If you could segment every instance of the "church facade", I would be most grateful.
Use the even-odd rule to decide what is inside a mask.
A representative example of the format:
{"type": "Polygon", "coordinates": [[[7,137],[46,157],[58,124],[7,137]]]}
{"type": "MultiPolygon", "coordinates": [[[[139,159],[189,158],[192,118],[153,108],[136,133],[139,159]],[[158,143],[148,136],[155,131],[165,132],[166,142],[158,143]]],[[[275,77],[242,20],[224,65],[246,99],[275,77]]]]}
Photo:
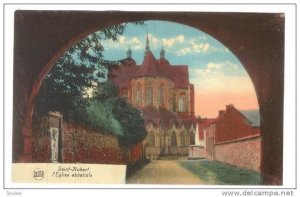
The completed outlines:
{"type": "Polygon", "coordinates": [[[189,82],[188,65],[171,65],[165,57],[165,50],[162,48],[160,52],[160,58],[156,59],[150,49],[148,36],[147,35],[143,64],[138,66],[135,61],[131,56],[133,51],[129,48],[127,52],[127,58],[123,60],[121,65],[117,69],[113,69],[110,74],[110,78],[118,87],[120,96],[124,97],[127,101],[140,110],[145,120],[145,126],[148,132],[145,142],[145,154],[148,159],[157,159],[162,156],[170,155],[175,156],[188,156],[188,147],[194,143],[195,139],[195,123],[194,106],[194,85],[189,82]]]}

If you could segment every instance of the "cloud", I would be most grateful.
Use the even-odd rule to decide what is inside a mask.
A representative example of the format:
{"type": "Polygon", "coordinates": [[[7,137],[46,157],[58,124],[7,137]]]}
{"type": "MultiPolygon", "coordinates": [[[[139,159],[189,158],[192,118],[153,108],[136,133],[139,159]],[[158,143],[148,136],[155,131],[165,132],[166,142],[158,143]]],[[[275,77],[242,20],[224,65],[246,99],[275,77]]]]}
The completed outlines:
{"type": "Polygon", "coordinates": [[[225,105],[230,104],[234,104],[237,108],[242,109],[257,109],[258,107],[257,99],[253,84],[249,76],[244,72],[240,72],[245,70],[242,67],[242,65],[236,64],[228,60],[221,62],[209,62],[203,67],[193,68],[189,68],[190,81],[195,87],[195,99],[199,102],[196,102],[195,106],[195,110],[197,114],[204,115],[210,117],[215,117],[220,109],[223,109],[225,105]],[[232,75],[228,75],[227,72],[233,73],[232,75]]]}
{"type": "Polygon", "coordinates": [[[176,55],[181,56],[185,56],[187,54],[192,53],[192,49],[188,47],[184,47],[186,48],[178,49],[180,50],[176,51],[176,55]]]}
{"type": "Polygon", "coordinates": [[[185,39],[184,35],[180,35],[182,34],[175,36],[177,37],[167,38],[163,38],[162,41],[163,45],[168,48],[170,48],[176,44],[177,43],[182,43],[186,40],[185,39]]]}
{"type": "Polygon", "coordinates": [[[177,50],[175,53],[179,56],[184,56],[188,54],[194,54],[207,53],[211,51],[210,49],[213,49],[209,43],[207,42],[200,42],[200,43],[193,40],[194,41],[187,42],[188,46],[182,49],[177,50]]]}
{"type": "Polygon", "coordinates": [[[124,43],[126,38],[124,37],[126,36],[121,36],[119,38],[118,36],[118,41],[121,45],[122,44],[124,43]]]}
{"type": "Polygon", "coordinates": [[[241,65],[235,64],[228,60],[222,62],[214,63],[216,62],[211,62],[207,63],[205,67],[199,68],[189,68],[190,77],[190,81],[197,86],[202,88],[202,90],[211,91],[218,91],[235,92],[235,91],[239,92],[252,91],[253,87],[251,80],[244,70],[241,65]]]}
{"type": "Polygon", "coordinates": [[[221,76],[225,75],[232,76],[242,76],[246,75],[246,73],[241,65],[234,63],[228,60],[223,61],[225,62],[211,62],[207,63],[204,67],[200,68],[190,68],[190,70],[191,76],[200,75],[203,77],[212,77],[212,75],[217,76],[221,76]]]}
{"type": "MultiPolygon", "coordinates": [[[[226,53],[230,51],[227,48],[218,46],[214,46],[211,42],[208,41],[207,36],[204,35],[191,37],[186,37],[182,34],[178,34],[174,36],[170,37],[161,37],[148,33],[149,38],[150,48],[154,50],[158,49],[162,46],[168,50],[168,53],[174,54],[178,56],[195,55],[200,54],[217,53],[217,52],[226,53]]],[[[126,50],[130,44],[132,50],[136,51],[144,49],[146,39],[144,34],[140,36],[132,36],[134,37],[126,36],[119,36],[117,42],[110,40],[104,40],[102,43],[105,49],[109,50],[112,49],[121,50],[119,49],[126,50]]]]}
{"type": "Polygon", "coordinates": [[[210,62],[210,63],[207,64],[206,68],[209,69],[220,69],[225,65],[223,64],[210,62]]]}
{"type": "Polygon", "coordinates": [[[161,43],[160,39],[156,37],[152,34],[148,34],[149,38],[150,49],[151,48],[157,49],[156,48],[159,46],[157,45],[161,45],[161,43]]]}

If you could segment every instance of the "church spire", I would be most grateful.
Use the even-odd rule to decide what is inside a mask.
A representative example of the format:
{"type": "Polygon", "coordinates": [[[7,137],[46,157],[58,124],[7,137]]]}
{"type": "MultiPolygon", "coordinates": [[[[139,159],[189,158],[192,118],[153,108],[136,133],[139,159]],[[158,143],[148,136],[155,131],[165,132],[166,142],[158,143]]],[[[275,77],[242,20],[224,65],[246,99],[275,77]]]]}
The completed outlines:
{"type": "Polygon", "coordinates": [[[131,58],[132,54],[132,49],[131,51],[130,44],[127,51],[127,58],[131,58]]]}
{"type": "Polygon", "coordinates": [[[146,40],[145,53],[144,55],[146,56],[150,51],[149,42],[149,37],[147,32],[146,36],[146,40]]]}
{"type": "Polygon", "coordinates": [[[163,44],[162,47],[160,51],[160,58],[163,58],[164,60],[165,56],[165,51],[163,47],[163,44]]]}

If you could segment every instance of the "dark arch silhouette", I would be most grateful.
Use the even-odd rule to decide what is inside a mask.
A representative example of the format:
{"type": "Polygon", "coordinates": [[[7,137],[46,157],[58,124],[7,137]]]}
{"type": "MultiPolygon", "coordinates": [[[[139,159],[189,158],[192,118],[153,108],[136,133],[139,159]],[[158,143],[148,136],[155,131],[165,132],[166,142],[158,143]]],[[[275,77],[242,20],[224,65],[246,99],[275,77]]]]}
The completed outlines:
{"type": "Polygon", "coordinates": [[[196,28],[214,37],[231,50],[238,58],[244,66],[253,82],[257,95],[262,120],[261,124],[262,136],[262,176],[263,184],[282,184],[283,132],[283,114],[284,48],[284,14],[238,13],[198,13],[176,12],[93,12],[68,11],[15,11],[14,79],[13,156],[13,162],[31,162],[31,119],[34,101],[45,76],[59,57],[71,46],[89,34],[115,24],[140,20],[162,20],[176,22],[196,28]]]}

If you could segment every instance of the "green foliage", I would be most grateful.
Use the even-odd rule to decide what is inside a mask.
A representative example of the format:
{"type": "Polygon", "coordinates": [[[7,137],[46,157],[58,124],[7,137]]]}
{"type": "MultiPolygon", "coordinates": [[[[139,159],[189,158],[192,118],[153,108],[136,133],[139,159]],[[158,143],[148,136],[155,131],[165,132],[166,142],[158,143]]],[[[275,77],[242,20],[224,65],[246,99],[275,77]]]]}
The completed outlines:
{"type": "Polygon", "coordinates": [[[144,125],[144,120],[141,116],[140,111],[135,108],[125,100],[118,96],[118,89],[112,82],[108,81],[99,84],[99,86],[94,93],[94,95],[90,102],[88,106],[81,108],[77,108],[72,116],[72,120],[79,123],[98,129],[102,132],[111,133],[118,137],[120,145],[130,146],[142,141],[146,136],[147,132],[144,125]]]}
{"type": "MultiPolygon", "coordinates": [[[[66,120],[71,120],[74,109],[85,107],[89,105],[90,101],[87,97],[87,90],[94,87],[99,83],[106,80],[107,71],[119,65],[120,61],[108,61],[104,59],[103,54],[104,49],[100,41],[110,39],[116,41],[119,35],[122,35],[126,27],[126,23],[118,24],[94,33],[88,36],[70,48],[55,64],[52,69],[46,77],[43,83],[35,103],[35,109],[41,114],[45,114],[51,111],[58,111],[62,112],[66,120]]],[[[134,24],[143,24],[143,22],[137,22],[134,24]]]]}
{"type": "Polygon", "coordinates": [[[117,86],[116,86],[109,80],[105,81],[107,82],[100,83],[96,90],[93,94],[93,100],[97,100],[103,102],[109,99],[114,98],[119,96],[118,90],[117,86]]]}
{"type": "Polygon", "coordinates": [[[142,141],[146,136],[147,132],[144,125],[144,120],[141,116],[141,112],[128,103],[128,102],[121,98],[116,98],[112,103],[112,112],[114,116],[120,123],[122,127],[123,132],[123,136],[120,139],[120,143],[124,145],[130,145],[135,144],[142,141]]]}
{"type": "Polygon", "coordinates": [[[195,174],[205,181],[210,184],[233,185],[256,185],[260,184],[260,173],[253,171],[245,169],[240,168],[219,162],[215,161],[209,161],[205,160],[203,161],[184,161],[180,162],[181,165],[195,174]]]}
{"type": "MultiPolygon", "coordinates": [[[[104,59],[103,54],[104,49],[100,41],[110,39],[116,42],[119,35],[122,35],[126,27],[126,23],[122,23],[102,30],[94,33],[88,36],[70,48],[55,64],[52,69],[46,77],[43,83],[35,102],[35,111],[39,114],[43,115],[51,111],[60,111],[64,116],[64,120],[83,124],[101,130],[101,132],[107,132],[112,133],[119,137],[121,145],[133,145],[142,140],[146,135],[146,131],[144,127],[144,121],[141,117],[138,110],[134,109],[131,105],[118,96],[118,89],[111,82],[103,83],[107,78],[107,73],[113,68],[119,65],[121,61],[108,61],[104,59]],[[92,99],[88,97],[88,90],[98,88],[92,99]],[[136,124],[130,125],[134,122],[136,124]]],[[[144,22],[135,22],[134,24],[142,25],[144,22]]]]}

